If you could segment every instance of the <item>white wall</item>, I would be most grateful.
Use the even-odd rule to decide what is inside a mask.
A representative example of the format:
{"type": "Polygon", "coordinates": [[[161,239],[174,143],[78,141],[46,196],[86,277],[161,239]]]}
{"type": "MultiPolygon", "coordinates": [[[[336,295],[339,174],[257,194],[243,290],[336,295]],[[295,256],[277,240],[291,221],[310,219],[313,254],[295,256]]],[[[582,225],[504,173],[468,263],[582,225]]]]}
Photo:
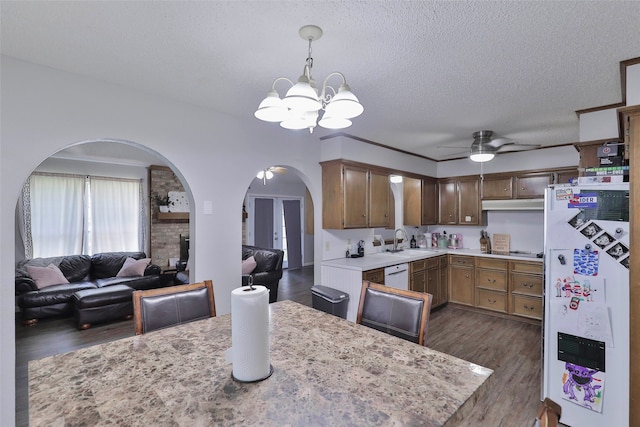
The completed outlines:
{"type": "MultiPolygon", "coordinates": [[[[15,409],[14,255],[14,223],[16,202],[24,181],[41,162],[52,154],[74,143],[105,138],[126,141],[137,146],[145,146],[167,159],[179,177],[189,184],[191,190],[189,203],[195,207],[190,225],[192,240],[195,249],[194,280],[212,279],[215,287],[217,311],[221,314],[230,312],[230,292],[241,282],[241,207],[247,189],[259,169],[274,164],[292,167],[299,171],[314,200],[315,218],[321,218],[321,190],[320,145],[317,138],[304,132],[284,132],[278,127],[271,127],[254,119],[249,110],[246,119],[240,120],[210,111],[70,74],[8,58],[1,57],[1,77],[0,196],[5,202],[0,207],[0,239],[2,246],[0,257],[0,392],[0,410],[5,425],[13,425],[15,409]],[[202,213],[205,201],[213,201],[213,212],[209,215],[202,213]]],[[[320,236],[321,223],[317,221],[315,235],[320,236]]],[[[319,267],[314,282],[319,283],[319,267]]]]}

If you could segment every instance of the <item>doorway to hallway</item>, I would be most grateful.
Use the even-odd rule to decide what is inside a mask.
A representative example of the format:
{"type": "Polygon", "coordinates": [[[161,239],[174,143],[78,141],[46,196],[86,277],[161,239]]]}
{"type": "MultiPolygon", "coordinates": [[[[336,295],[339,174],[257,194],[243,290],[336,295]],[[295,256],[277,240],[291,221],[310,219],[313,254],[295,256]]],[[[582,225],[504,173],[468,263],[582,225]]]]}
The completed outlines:
{"type": "Polygon", "coordinates": [[[296,269],[302,267],[302,262],[304,258],[302,240],[304,233],[302,220],[304,209],[304,199],[300,197],[293,197],[249,196],[248,210],[249,217],[254,219],[249,222],[248,237],[249,244],[260,247],[280,249],[284,251],[283,268],[296,269]]]}

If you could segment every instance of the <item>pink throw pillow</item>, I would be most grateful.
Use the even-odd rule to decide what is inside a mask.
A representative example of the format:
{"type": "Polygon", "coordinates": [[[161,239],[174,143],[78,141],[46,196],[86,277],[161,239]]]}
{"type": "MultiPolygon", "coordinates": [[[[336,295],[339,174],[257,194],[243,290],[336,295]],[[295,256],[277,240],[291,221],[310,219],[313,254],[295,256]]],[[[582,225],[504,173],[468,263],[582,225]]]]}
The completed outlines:
{"type": "Polygon", "coordinates": [[[242,261],[242,274],[250,274],[256,268],[257,264],[254,257],[250,255],[250,257],[242,261]]]}
{"type": "Polygon", "coordinates": [[[150,262],[150,258],[146,258],[138,260],[128,257],[125,261],[122,267],[118,273],[117,273],[116,277],[120,277],[143,276],[146,268],[150,262]]]}
{"type": "Polygon", "coordinates": [[[26,268],[29,275],[35,282],[37,288],[40,289],[53,285],[70,283],[68,281],[59,268],[55,265],[51,263],[47,267],[27,266],[26,268]]]}

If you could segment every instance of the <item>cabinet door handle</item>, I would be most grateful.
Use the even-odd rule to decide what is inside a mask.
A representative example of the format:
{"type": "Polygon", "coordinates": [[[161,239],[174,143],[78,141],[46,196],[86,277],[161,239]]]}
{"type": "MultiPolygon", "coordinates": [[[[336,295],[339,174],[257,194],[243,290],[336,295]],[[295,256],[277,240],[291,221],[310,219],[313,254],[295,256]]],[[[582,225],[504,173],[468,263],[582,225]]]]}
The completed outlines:
{"type": "Polygon", "coordinates": [[[492,300],[488,298],[487,300],[490,304],[494,304],[498,301],[494,300],[496,299],[492,300]]]}
{"type": "Polygon", "coordinates": [[[525,310],[529,311],[533,311],[534,309],[534,307],[530,307],[525,304],[524,307],[525,310]]]}
{"type": "Polygon", "coordinates": [[[487,281],[490,283],[496,283],[496,279],[491,279],[487,278],[487,281]]]}
{"type": "Polygon", "coordinates": [[[532,283],[522,283],[522,287],[523,286],[530,289],[534,286],[533,285],[532,283]]]}
{"type": "Polygon", "coordinates": [[[467,278],[471,277],[467,274],[464,276],[467,278]]]}

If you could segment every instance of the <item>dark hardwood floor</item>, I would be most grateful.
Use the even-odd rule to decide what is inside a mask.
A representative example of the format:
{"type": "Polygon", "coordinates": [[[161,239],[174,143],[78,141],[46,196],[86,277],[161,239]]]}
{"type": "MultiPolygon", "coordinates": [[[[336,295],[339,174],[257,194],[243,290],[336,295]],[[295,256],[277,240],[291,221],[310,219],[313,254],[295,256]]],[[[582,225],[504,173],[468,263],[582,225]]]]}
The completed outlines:
{"type": "MultiPolygon", "coordinates": [[[[493,385],[485,396],[479,400],[465,421],[465,426],[488,426],[495,427],[530,426],[540,402],[540,357],[541,327],[450,306],[447,306],[432,313],[428,341],[428,347],[453,355],[494,370],[493,385]]],[[[134,335],[133,321],[126,321],[97,325],[86,331],[77,330],[72,318],[43,320],[33,327],[24,328],[16,316],[16,426],[28,426],[28,361],[134,335]]],[[[314,278],[314,267],[306,267],[298,270],[285,270],[279,286],[278,300],[292,300],[308,306],[312,305],[311,289],[314,278]]]]}

